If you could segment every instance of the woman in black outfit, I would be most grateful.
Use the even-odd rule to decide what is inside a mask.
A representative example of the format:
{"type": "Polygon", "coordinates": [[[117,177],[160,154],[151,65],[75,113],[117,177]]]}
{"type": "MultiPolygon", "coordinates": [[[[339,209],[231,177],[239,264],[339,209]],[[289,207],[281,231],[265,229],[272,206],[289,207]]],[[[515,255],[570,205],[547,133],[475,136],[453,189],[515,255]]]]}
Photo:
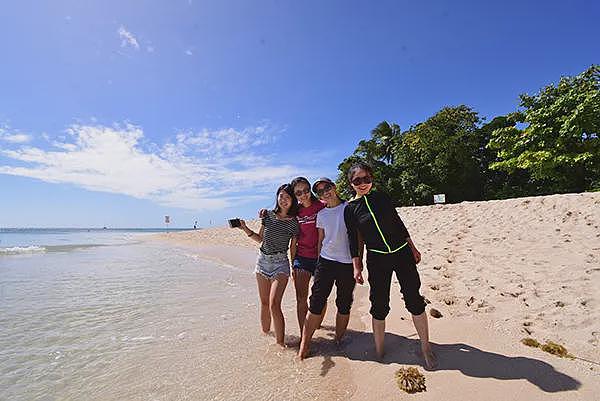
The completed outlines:
{"type": "Polygon", "coordinates": [[[348,170],[348,178],[357,196],[345,207],[344,218],[347,227],[355,279],[358,283],[363,284],[362,269],[362,252],[365,244],[367,249],[367,259],[368,279],[370,287],[371,314],[376,351],[380,358],[384,353],[385,319],[390,310],[389,298],[392,274],[395,273],[400,285],[406,307],[413,317],[413,322],[421,341],[421,348],[425,362],[425,367],[433,368],[436,362],[429,342],[428,325],[424,299],[419,292],[421,283],[416,266],[421,260],[421,255],[413,243],[405,226],[395,209],[388,195],[382,192],[372,190],[373,175],[371,167],[364,163],[356,163],[348,170]]]}

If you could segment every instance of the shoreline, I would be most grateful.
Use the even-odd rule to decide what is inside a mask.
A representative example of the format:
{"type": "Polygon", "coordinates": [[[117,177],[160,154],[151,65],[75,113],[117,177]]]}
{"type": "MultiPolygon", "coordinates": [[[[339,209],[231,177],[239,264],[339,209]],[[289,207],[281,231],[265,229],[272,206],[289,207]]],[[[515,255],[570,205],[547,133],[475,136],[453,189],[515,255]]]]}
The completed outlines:
{"type": "MultiPolygon", "coordinates": [[[[439,320],[429,316],[431,341],[440,361],[438,369],[429,373],[420,366],[419,347],[409,313],[405,310],[396,279],[392,280],[391,311],[386,322],[386,355],[382,361],[375,359],[370,326],[368,284],[357,286],[346,345],[340,353],[318,338],[322,335],[317,331],[310,358],[299,364],[299,369],[322,369],[332,362],[335,369],[327,369],[328,375],[337,371],[349,371],[349,383],[354,390],[347,396],[354,401],[369,398],[396,399],[404,393],[395,386],[394,373],[401,366],[416,366],[426,377],[428,391],[415,395],[425,400],[444,398],[448,400],[477,399],[499,400],[514,399],[544,400],[549,399],[591,400],[600,390],[600,365],[598,345],[600,338],[600,291],[595,284],[600,277],[600,193],[584,193],[441,205],[400,208],[399,212],[424,257],[419,267],[422,282],[421,291],[430,303],[427,309],[436,308],[444,315],[439,320]],[[519,341],[526,337],[563,344],[577,359],[564,359],[524,345],[519,341]]],[[[154,239],[189,248],[210,258],[252,270],[258,245],[236,230],[225,228],[212,228],[191,232],[154,235],[154,239]]],[[[289,329],[297,331],[295,313],[285,313],[289,329]]],[[[333,318],[335,307],[331,293],[325,326],[333,318]]],[[[286,296],[293,296],[294,288],[287,288],[286,296]]],[[[258,228],[257,220],[248,223],[251,228],[258,228]]]]}

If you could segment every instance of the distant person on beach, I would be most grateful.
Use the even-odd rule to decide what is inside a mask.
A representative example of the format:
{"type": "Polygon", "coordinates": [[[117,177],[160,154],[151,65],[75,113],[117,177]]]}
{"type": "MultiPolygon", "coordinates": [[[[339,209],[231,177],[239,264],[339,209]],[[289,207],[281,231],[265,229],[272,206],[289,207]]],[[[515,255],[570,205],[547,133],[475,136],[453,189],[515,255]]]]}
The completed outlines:
{"type": "MultiPolygon", "coordinates": [[[[318,234],[316,226],[317,213],[325,207],[325,204],[318,199],[311,191],[311,187],[309,181],[303,177],[296,177],[290,184],[299,203],[299,207],[297,217],[300,231],[297,240],[296,252],[291,255],[292,261],[292,273],[296,295],[297,313],[300,334],[302,334],[303,327],[308,310],[308,295],[311,276],[314,274],[318,256],[318,234]]],[[[266,211],[264,209],[259,212],[259,216],[262,217],[266,211]]]]}
{"type": "Polygon", "coordinates": [[[262,219],[260,231],[257,233],[249,229],[244,220],[240,220],[240,228],[251,238],[261,244],[255,268],[260,302],[260,316],[262,331],[266,334],[270,333],[271,320],[273,323],[277,344],[284,346],[285,322],[281,307],[281,301],[290,275],[290,262],[288,258],[288,250],[295,254],[296,239],[299,232],[298,222],[296,218],[298,207],[297,201],[290,184],[284,184],[277,189],[275,208],[266,212],[262,219]]]}
{"type": "Polygon", "coordinates": [[[370,287],[370,297],[373,332],[376,350],[379,357],[384,356],[385,319],[390,310],[389,299],[392,273],[396,274],[407,310],[411,313],[414,325],[421,341],[421,346],[426,368],[433,368],[436,363],[429,341],[428,324],[424,299],[419,291],[421,283],[416,265],[420,262],[421,256],[387,194],[373,190],[373,172],[370,166],[364,163],[355,163],[347,172],[348,179],[356,195],[347,205],[344,213],[356,281],[362,284],[363,280],[362,273],[363,268],[362,253],[365,244],[367,249],[367,259],[368,279],[370,287]]]}
{"type": "Polygon", "coordinates": [[[337,193],[335,184],[329,178],[322,178],[313,183],[313,191],[326,203],[326,207],[317,213],[316,224],[318,232],[318,246],[319,256],[314,275],[314,280],[311,290],[309,310],[303,327],[301,344],[298,355],[301,359],[307,358],[312,337],[322,320],[322,315],[329,296],[335,283],[337,290],[336,304],[337,308],[335,336],[335,341],[339,342],[345,333],[349,321],[350,311],[353,299],[353,293],[356,282],[353,273],[353,268],[344,216],[346,202],[341,200],[337,193]]]}

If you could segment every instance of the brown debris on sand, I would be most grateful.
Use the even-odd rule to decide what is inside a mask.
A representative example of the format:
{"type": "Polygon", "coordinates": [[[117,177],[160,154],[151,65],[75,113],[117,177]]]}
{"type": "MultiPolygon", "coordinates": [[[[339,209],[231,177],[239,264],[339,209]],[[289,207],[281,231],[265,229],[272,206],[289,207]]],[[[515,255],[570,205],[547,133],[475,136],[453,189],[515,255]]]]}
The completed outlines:
{"type": "Polygon", "coordinates": [[[425,378],[419,371],[416,367],[410,367],[406,368],[401,368],[396,371],[395,376],[398,387],[404,391],[408,393],[413,393],[426,391],[425,378]]]}
{"type": "Polygon", "coordinates": [[[521,344],[522,343],[527,346],[536,348],[540,347],[541,344],[536,340],[532,338],[525,338],[521,340],[521,344]]]}
{"type": "Polygon", "coordinates": [[[567,349],[563,346],[559,344],[555,343],[551,341],[547,341],[546,344],[542,345],[540,348],[544,351],[557,356],[565,358],[573,358],[573,356],[568,353],[567,349]]]}
{"type": "Polygon", "coordinates": [[[431,308],[430,311],[430,315],[435,318],[439,318],[443,317],[442,313],[436,309],[435,308],[431,308]]]}
{"type": "Polygon", "coordinates": [[[561,357],[566,358],[574,359],[574,356],[568,353],[567,349],[563,346],[559,344],[549,341],[542,345],[536,340],[532,338],[525,338],[520,341],[525,345],[536,348],[539,348],[545,352],[561,357]]]}

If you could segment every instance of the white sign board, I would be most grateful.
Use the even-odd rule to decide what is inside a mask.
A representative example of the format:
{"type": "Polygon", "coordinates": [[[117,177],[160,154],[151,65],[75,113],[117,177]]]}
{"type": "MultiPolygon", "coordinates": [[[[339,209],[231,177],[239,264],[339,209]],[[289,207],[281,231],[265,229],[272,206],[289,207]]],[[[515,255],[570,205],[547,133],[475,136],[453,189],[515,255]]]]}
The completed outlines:
{"type": "Polygon", "coordinates": [[[435,205],[436,204],[444,204],[445,202],[445,194],[434,194],[433,196],[435,205]]]}

